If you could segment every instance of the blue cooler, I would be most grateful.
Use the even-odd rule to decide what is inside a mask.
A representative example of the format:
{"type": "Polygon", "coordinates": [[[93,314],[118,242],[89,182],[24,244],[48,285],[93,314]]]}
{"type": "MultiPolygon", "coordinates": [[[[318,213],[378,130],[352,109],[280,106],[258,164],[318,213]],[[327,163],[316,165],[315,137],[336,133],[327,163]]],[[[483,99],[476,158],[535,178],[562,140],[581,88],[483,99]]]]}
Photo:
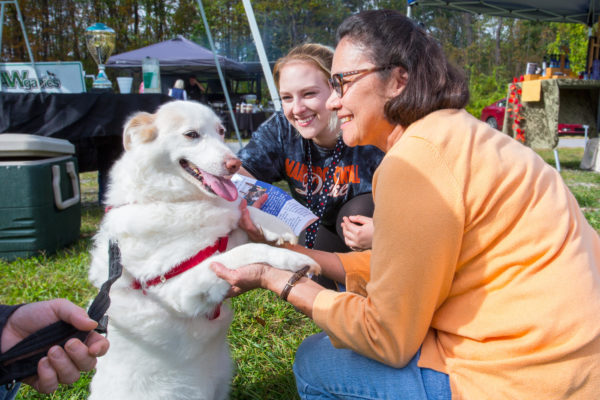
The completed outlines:
{"type": "Polygon", "coordinates": [[[34,135],[6,133],[0,135],[0,180],[1,184],[0,197],[0,258],[7,261],[31,256],[40,251],[51,253],[64,246],[77,240],[80,232],[81,218],[80,192],[77,160],[74,155],[75,151],[74,145],[65,140],[34,135]]]}

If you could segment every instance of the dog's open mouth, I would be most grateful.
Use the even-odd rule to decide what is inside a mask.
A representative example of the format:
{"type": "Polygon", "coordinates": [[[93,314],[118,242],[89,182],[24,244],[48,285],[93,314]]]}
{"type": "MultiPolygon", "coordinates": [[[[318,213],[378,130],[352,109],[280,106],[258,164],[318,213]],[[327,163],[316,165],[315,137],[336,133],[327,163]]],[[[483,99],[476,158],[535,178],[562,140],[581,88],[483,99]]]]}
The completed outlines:
{"type": "Polygon", "coordinates": [[[218,303],[212,311],[206,314],[206,318],[211,321],[216,319],[220,316],[221,312],[221,303],[218,303]]]}
{"type": "Polygon", "coordinates": [[[235,186],[230,179],[213,175],[199,168],[185,159],[181,159],[179,162],[182,168],[197,181],[201,183],[208,191],[228,201],[232,201],[236,200],[238,196],[238,192],[235,186]]]}

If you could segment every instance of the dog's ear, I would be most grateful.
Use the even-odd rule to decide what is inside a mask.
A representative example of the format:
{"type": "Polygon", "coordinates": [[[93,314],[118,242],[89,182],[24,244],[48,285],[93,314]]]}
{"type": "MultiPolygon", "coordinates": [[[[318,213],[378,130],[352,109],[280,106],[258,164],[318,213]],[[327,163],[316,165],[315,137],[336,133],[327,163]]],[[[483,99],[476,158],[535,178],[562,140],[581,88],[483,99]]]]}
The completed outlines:
{"type": "Polygon", "coordinates": [[[157,130],[154,124],[155,119],[155,115],[145,112],[139,112],[135,114],[126,122],[123,135],[123,144],[126,151],[131,149],[135,144],[147,142],[154,140],[157,135],[157,130]]]}

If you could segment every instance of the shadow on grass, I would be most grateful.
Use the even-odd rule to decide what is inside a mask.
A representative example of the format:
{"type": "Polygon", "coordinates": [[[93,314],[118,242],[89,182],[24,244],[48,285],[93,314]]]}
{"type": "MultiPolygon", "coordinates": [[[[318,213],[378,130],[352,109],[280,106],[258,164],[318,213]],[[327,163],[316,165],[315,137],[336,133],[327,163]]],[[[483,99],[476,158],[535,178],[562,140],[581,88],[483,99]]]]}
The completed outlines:
{"type": "Polygon", "coordinates": [[[570,161],[562,162],[561,163],[561,168],[568,169],[579,169],[580,164],[581,160],[576,161],[568,160],[570,161]]]}
{"type": "MultiPolygon", "coordinates": [[[[584,148],[559,148],[558,151],[561,168],[566,169],[579,169],[579,166],[583,157],[584,152],[584,148]]],[[[539,149],[535,151],[549,164],[555,167],[555,159],[553,150],[543,149],[539,149]]]]}
{"type": "Polygon", "coordinates": [[[267,380],[256,382],[235,382],[230,395],[230,400],[288,400],[299,399],[295,387],[294,373],[290,371],[282,374],[272,376],[267,380]]]}

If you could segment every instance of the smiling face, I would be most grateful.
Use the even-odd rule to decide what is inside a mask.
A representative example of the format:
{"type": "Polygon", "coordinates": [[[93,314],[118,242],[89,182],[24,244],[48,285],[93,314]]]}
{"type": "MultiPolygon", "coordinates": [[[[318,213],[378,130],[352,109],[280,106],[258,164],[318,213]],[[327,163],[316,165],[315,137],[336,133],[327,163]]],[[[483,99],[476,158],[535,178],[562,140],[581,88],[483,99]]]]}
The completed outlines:
{"type": "Polygon", "coordinates": [[[338,130],[337,124],[331,122],[334,117],[331,111],[326,108],[326,102],[331,92],[325,76],[317,67],[308,62],[300,61],[291,61],[281,67],[279,78],[279,90],[284,114],[293,126],[297,129],[301,136],[307,139],[311,139],[320,146],[330,148],[334,147],[338,130]]]}
{"type": "Polygon", "coordinates": [[[227,201],[237,200],[238,193],[230,178],[241,167],[241,162],[226,145],[223,139],[224,129],[219,119],[211,109],[198,103],[189,101],[174,101],[161,106],[156,114],[138,113],[128,121],[124,133],[124,140],[130,159],[136,159],[136,170],[146,187],[154,187],[153,193],[162,200],[169,199],[173,201],[193,200],[200,196],[223,199],[227,201]]]}
{"type": "MultiPolygon", "coordinates": [[[[327,101],[327,108],[336,111],[341,124],[344,142],[349,146],[364,145],[374,145],[383,150],[387,148],[387,138],[395,126],[384,117],[384,107],[386,102],[401,91],[402,87],[394,77],[398,71],[391,70],[389,79],[383,80],[379,72],[372,72],[350,76],[344,79],[343,97],[339,98],[334,91],[327,101]]],[[[335,50],[332,67],[332,74],[341,73],[377,67],[365,54],[364,48],[343,37],[335,50]]]]}

